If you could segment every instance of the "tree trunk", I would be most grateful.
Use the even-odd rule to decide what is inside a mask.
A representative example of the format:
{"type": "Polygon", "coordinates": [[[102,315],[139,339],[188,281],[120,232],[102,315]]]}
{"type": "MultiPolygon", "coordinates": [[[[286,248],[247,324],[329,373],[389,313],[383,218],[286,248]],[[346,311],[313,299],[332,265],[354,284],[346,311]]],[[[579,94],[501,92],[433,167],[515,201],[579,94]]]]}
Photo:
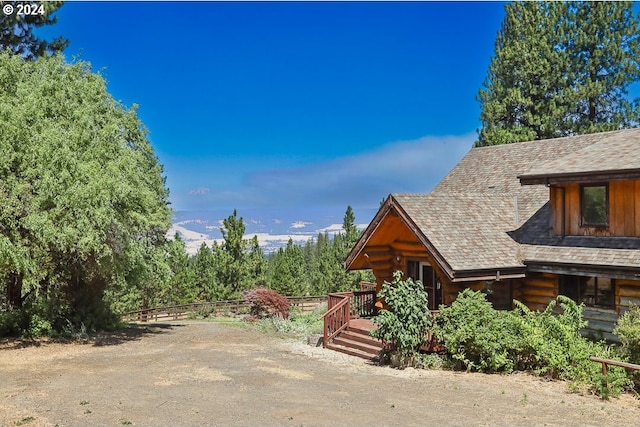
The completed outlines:
{"type": "Polygon", "coordinates": [[[9,310],[12,310],[21,308],[23,300],[22,297],[23,277],[21,273],[13,272],[8,275],[7,282],[7,301],[9,310]]]}

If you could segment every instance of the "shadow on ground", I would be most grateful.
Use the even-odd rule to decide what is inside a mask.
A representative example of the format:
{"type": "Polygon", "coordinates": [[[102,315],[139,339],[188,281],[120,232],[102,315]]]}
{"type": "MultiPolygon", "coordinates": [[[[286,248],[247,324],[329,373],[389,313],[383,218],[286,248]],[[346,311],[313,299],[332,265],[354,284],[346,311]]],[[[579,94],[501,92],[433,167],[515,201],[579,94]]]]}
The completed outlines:
{"type": "Polygon", "coordinates": [[[51,344],[87,345],[100,346],[111,346],[138,340],[148,336],[166,333],[171,330],[184,327],[184,325],[169,324],[161,323],[155,323],[151,324],[129,324],[115,331],[101,332],[76,338],[6,338],[0,339],[0,351],[32,347],[39,347],[51,344]]]}

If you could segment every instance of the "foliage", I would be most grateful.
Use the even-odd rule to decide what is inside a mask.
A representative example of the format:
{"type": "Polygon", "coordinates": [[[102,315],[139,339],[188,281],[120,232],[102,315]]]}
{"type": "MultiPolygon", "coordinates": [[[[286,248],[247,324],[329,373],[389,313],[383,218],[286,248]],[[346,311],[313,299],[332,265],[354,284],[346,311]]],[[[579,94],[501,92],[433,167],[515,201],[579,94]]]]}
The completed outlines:
{"type": "Polygon", "coordinates": [[[385,282],[379,295],[390,308],[382,311],[372,320],[379,328],[371,332],[372,336],[381,340],[387,345],[392,352],[398,352],[401,356],[406,358],[415,355],[425,340],[427,332],[433,323],[427,300],[427,295],[420,281],[414,282],[410,277],[402,281],[402,272],[396,271],[392,282],[385,282]]]}
{"type": "Polygon", "coordinates": [[[318,319],[318,315],[310,314],[303,314],[292,312],[288,319],[284,319],[278,316],[268,318],[261,320],[257,327],[265,331],[274,331],[283,335],[297,337],[307,337],[324,333],[323,332],[323,321],[318,319]]]}
{"type": "Polygon", "coordinates": [[[619,338],[622,345],[622,351],[627,360],[633,363],[640,364],[640,306],[632,306],[629,310],[624,313],[618,320],[617,324],[613,332],[619,338]]]}
{"type": "Polygon", "coordinates": [[[338,233],[332,237],[327,233],[319,233],[315,239],[311,239],[302,247],[295,245],[291,239],[285,248],[279,250],[269,257],[267,271],[267,286],[287,295],[322,295],[332,292],[337,292],[357,290],[359,285],[360,281],[375,281],[371,271],[345,271],[343,262],[359,237],[359,233],[355,225],[355,217],[352,209],[349,205],[345,213],[343,224],[344,233],[338,233]]]}
{"type": "MultiPolygon", "coordinates": [[[[110,325],[113,318],[103,296],[120,288],[142,292],[161,273],[157,251],[164,243],[164,235],[170,224],[168,194],[160,165],[146,137],[146,132],[134,109],[127,109],[108,95],[104,78],[91,72],[88,63],[65,64],[61,57],[44,57],[36,61],[27,61],[16,55],[0,53],[0,116],[4,125],[0,128],[0,195],[3,201],[0,218],[0,307],[5,311],[37,311],[59,332],[67,319],[75,324],[84,323],[89,330],[110,325]]],[[[30,333],[22,323],[19,333],[30,333]]]]}
{"type": "Polygon", "coordinates": [[[495,44],[495,52],[492,58],[487,77],[477,97],[481,105],[481,127],[477,145],[482,146],[589,133],[633,126],[639,122],[640,110],[627,99],[628,86],[640,77],[638,21],[629,2],[516,2],[505,5],[506,14],[495,44]]]}
{"type": "Polygon", "coordinates": [[[51,25],[57,22],[57,17],[52,15],[63,5],[63,1],[52,1],[28,3],[20,1],[3,1],[1,5],[13,5],[15,12],[10,14],[0,13],[0,50],[8,50],[27,59],[34,59],[49,54],[58,53],[65,49],[68,44],[68,40],[60,37],[50,42],[36,37],[34,30],[40,27],[51,25]],[[25,4],[29,6],[42,7],[44,13],[28,14],[18,15],[18,4],[25,4]]]}
{"type": "Polygon", "coordinates": [[[561,295],[542,312],[532,311],[516,300],[516,311],[502,311],[493,309],[483,293],[465,289],[449,307],[442,308],[436,319],[434,333],[438,340],[444,343],[455,367],[472,371],[491,372],[507,372],[522,370],[541,375],[568,380],[576,387],[586,384],[603,397],[617,394],[629,382],[623,369],[611,369],[606,382],[602,376],[599,365],[589,361],[590,356],[610,357],[613,350],[604,344],[591,342],[580,334],[580,329],[587,325],[582,316],[584,307],[561,295]],[[557,302],[561,305],[558,311],[557,302]]]}
{"type": "Polygon", "coordinates": [[[514,354],[509,354],[510,350],[516,348],[510,342],[513,338],[517,326],[511,322],[507,312],[494,310],[483,293],[464,289],[450,306],[442,308],[436,318],[436,322],[433,332],[439,341],[444,342],[449,354],[456,364],[457,368],[489,372],[498,371],[509,371],[514,369],[514,354]]]}
{"type": "Polygon", "coordinates": [[[259,318],[270,317],[279,317],[285,319],[289,317],[289,302],[287,298],[273,290],[265,288],[256,288],[251,290],[243,292],[244,299],[251,304],[250,313],[254,316],[259,318]]]}
{"type": "Polygon", "coordinates": [[[290,238],[285,248],[279,248],[277,253],[272,257],[268,278],[268,282],[272,288],[285,295],[292,296],[308,295],[308,283],[303,250],[300,246],[294,244],[291,238],[290,238]]]}

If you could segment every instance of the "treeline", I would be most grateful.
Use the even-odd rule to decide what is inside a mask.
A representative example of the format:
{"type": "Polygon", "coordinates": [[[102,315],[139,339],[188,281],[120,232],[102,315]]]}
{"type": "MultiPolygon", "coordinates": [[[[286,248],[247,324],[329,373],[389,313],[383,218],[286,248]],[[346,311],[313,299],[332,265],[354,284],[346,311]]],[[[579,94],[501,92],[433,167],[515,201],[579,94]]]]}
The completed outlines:
{"type": "Polygon", "coordinates": [[[243,239],[246,229],[244,221],[236,211],[223,221],[221,228],[223,243],[202,244],[194,256],[187,255],[185,244],[178,233],[164,245],[164,254],[147,267],[155,273],[155,281],[147,280],[147,286],[115,289],[107,295],[111,305],[116,313],[161,306],[197,302],[236,299],[242,297],[242,292],[257,287],[267,287],[287,296],[322,295],[332,292],[358,289],[361,280],[375,281],[371,271],[349,272],[344,270],[343,261],[359,237],[352,208],[348,206],[343,222],[343,232],[332,235],[322,232],[302,245],[297,245],[290,239],[286,246],[271,254],[265,255],[260,246],[256,236],[250,239],[243,239]]]}
{"type": "Polygon", "coordinates": [[[30,60],[3,47],[0,41],[0,262],[0,336],[15,335],[29,336],[52,335],[80,328],[95,330],[118,327],[121,312],[162,305],[241,298],[243,291],[259,286],[270,287],[285,295],[307,295],[354,288],[364,275],[343,272],[342,261],[358,236],[351,207],[346,212],[344,233],[331,237],[324,233],[301,247],[289,242],[286,248],[266,257],[255,238],[245,240],[245,223],[235,212],[222,223],[223,242],[203,247],[190,258],[181,238],[167,239],[166,234],[171,224],[171,212],[163,170],[147,137],[147,131],[133,107],[124,106],[109,94],[103,77],[91,71],[90,64],[80,61],[69,64],[60,55],[40,57],[30,60]]]}

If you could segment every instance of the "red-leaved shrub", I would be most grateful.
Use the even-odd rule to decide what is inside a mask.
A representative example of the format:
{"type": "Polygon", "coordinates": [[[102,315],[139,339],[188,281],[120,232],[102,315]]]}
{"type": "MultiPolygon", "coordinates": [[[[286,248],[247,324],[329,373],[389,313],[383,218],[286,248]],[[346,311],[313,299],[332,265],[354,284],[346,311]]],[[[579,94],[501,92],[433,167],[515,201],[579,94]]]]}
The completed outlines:
{"type": "Polygon", "coordinates": [[[251,304],[250,311],[252,316],[260,318],[278,316],[286,319],[289,315],[289,300],[275,291],[267,288],[258,287],[258,288],[243,292],[244,299],[251,304]]]}

